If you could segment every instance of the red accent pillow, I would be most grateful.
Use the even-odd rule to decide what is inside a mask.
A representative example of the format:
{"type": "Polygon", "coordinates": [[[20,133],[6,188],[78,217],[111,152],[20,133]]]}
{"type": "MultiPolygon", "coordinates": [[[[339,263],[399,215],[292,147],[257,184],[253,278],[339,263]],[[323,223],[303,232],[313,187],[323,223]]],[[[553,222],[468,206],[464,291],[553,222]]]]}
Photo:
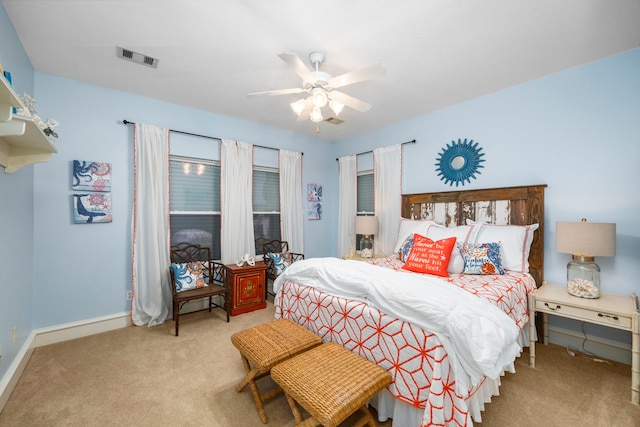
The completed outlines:
{"type": "Polygon", "coordinates": [[[445,277],[449,277],[447,270],[453,248],[456,242],[456,237],[452,237],[436,241],[434,241],[424,236],[418,234],[414,234],[414,243],[405,263],[402,268],[410,271],[435,275],[445,277]]]}

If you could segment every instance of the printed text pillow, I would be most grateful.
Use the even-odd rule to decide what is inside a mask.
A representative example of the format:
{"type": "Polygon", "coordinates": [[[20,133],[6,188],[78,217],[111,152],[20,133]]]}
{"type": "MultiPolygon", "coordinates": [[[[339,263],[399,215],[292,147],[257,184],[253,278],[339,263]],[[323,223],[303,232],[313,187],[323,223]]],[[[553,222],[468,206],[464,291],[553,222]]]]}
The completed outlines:
{"type": "Polygon", "coordinates": [[[464,260],[464,274],[492,275],[505,273],[501,264],[500,251],[500,245],[497,243],[486,243],[478,244],[458,243],[458,248],[464,260]]]}
{"type": "Polygon", "coordinates": [[[400,223],[397,236],[396,241],[394,248],[394,253],[399,253],[401,247],[404,243],[408,237],[412,237],[414,233],[416,234],[426,235],[428,228],[432,225],[436,225],[437,223],[431,220],[412,220],[403,218],[400,223]]]}
{"type": "MultiPolygon", "coordinates": [[[[499,242],[501,246],[501,262],[504,269],[522,272],[529,272],[529,266],[528,258],[535,231],[540,226],[537,223],[525,226],[513,225],[494,225],[475,222],[474,224],[480,224],[480,230],[474,243],[480,243],[499,242]]],[[[473,223],[469,219],[467,223],[473,223]]]]}
{"type": "MultiPolygon", "coordinates": [[[[475,242],[475,241],[480,225],[465,225],[453,227],[438,226],[429,226],[426,236],[433,240],[440,240],[452,237],[456,237],[456,243],[462,243],[475,242]]],[[[458,248],[454,246],[447,271],[451,274],[462,274],[464,267],[464,262],[459,252],[458,248]]]]}
{"type": "Polygon", "coordinates": [[[452,251],[455,245],[456,239],[455,237],[434,241],[424,236],[418,234],[414,234],[414,242],[405,263],[402,268],[410,271],[435,275],[445,277],[449,276],[447,270],[452,251]]]}

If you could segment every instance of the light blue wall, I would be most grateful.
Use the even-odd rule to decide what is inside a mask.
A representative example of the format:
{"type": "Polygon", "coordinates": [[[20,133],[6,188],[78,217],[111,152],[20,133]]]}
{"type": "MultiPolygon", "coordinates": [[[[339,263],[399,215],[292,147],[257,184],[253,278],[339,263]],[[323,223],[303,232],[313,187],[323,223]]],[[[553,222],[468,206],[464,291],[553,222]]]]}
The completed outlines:
{"type": "Polygon", "coordinates": [[[303,182],[324,185],[323,220],[305,222],[305,253],[311,257],[336,255],[338,182],[336,157],[415,139],[419,142],[403,147],[403,193],[450,190],[436,176],[434,163],[441,148],[454,139],[470,137],[481,144],[487,161],[481,175],[464,189],[543,183],[549,185],[546,192],[545,275],[548,282],[563,283],[568,256],[554,252],[555,221],[571,221],[586,217],[591,221],[616,222],[618,228],[617,257],[600,259],[603,290],[620,293],[639,292],[640,222],[636,214],[640,209],[640,48],[506,90],[337,143],[327,143],[297,136],[290,133],[155,100],[33,71],[4,11],[0,7],[0,62],[13,72],[18,91],[33,94],[38,101],[36,107],[41,117],[59,120],[58,152],[49,163],[26,167],[13,174],[0,173],[0,313],[1,379],[32,329],[129,311],[125,295],[130,286],[130,241],[132,129],[119,123],[123,119],[268,146],[304,152],[303,182]],[[70,174],[73,159],[105,161],[113,164],[113,222],[109,224],[72,225],[70,174]],[[18,328],[18,342],[12,343],[13,326],[18,328]]]}
{"type": "MultiPolygon", "coordinates": [[[[584,217],[593,222],[613,222],[617,224],[617,253],[615,257],[598,257],[596,261],[602,268],[601,281],[602,291],[623,294],[640,293],[640,129],[640,48],[543,78],[346,140],[338,143],[337,156],[361,152],[378,147],[416,139],[417,143],[403,146],[403,193],[414,193],[451,190],[437,176],[435,164],[439,153],[452,140],[469,138],[479,143],[485,154],[482,172],[463,189],[539,184],[547,184],[545,195],[545,279],[551,283],[566,284],[566,267],[571,255],[557,253],[555,249],[556,221],[578,221],[584,217]]],[[[610,328],[589,327],[595,334],[629,343],[628,335],[610,328]]],[[[556,325],[580,331],[577,324],[554,317],[550,321],[556,325]]]]}
{"type": "MultiPolygon", "coordinates": [[[[33,285],[33,205],[34,167],[30,166],[11,174],[5,174],[0,166],[0,347],[2,351],[0,362],[0,381],[25,342],[32,329],[33,285]],[[17,340],[13,340],[13,327],[17,330],[17,340]]],[[[26,93],[33,94],[33,69],[18,39],[14,29],[5,12],[4,8],[0,6],[0,60],[4,69],[11,72],[15,89],[18,94],[26,93]]]]}
{"type": "MultiPolygon", "coordinates": [[[[122,119],[206,135],[232,139],[265,146],[303,152],[303,182],[324,182],[328,175],[322,166],[331,160],[329,143],[305,138],[290,133],[131,94],[104,88],[43,73],[36,72],[36,93],[42,101],[42,110],[59,122],[57,147],[59,151],[50,162],[37,167],[35,173],[35,209],[34,228],[35,242],[34,257],[36,261],[34,327],[51,326],[130,310],[125,297],[131,282],[130,218],[132,207],[132,166],[133,127],[121,124],[122,119]],[[113,222],[105,224],[72,224],[71,165],[74,159],[108,162],[112,164],[112,190],[113,222]]],[[[309,256],[321,256],[331,251],[325,221],[305,221],[305,253],[309,256]]]]}
{"type": "Polygon", "coordinates": [[[437,175],[435,164],[439,153],[452,140],[468,138],[478,142],[485,156],[484,166],[477,178],[460,188],[467,189],[522,185],[548,184],[545,194],[545,277],[549,282],[564,283],[569,255],[555,252],[555,221],[578,221],[584,217],[593,222],[613,222],[617,224],[617,255],[612,258],[601,257],[596,260],[602,268],[601,282],[603,291],[622,293],[640,292],[640,237],[640,146],[640,48],[570,70],[543,78],[346,140],[338,144],[338,156],[414,139],[418,142],[403,146],[403,193],[414,193],[452,190],[437,175]]]}

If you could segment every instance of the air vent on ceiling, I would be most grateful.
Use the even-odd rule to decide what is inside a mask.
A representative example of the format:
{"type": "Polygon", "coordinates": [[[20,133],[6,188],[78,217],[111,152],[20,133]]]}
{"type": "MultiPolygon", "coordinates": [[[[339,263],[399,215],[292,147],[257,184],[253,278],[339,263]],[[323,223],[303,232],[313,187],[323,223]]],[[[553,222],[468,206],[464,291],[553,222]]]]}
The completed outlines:
{"type": "Polygon", "coordinates": [[[330,117],[325,120],[325,121],[335,125],[338,125],[344,123],[344,120],[339,119],[334,117],[330,117]]]}
{"type": "Polygon", "coordinates": [[[159,59],[155,58],[118,46],[116,48],[116,56],[119,58],[130,61],[153,68],[157,68],[159,59]]]}

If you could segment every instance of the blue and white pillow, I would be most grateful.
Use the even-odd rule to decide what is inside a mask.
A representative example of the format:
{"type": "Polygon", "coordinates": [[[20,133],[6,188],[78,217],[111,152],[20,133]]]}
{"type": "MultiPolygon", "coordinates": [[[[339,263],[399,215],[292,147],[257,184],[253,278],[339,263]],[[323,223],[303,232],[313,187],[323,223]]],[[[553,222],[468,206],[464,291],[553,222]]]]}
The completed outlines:
{"type": "Polygon", "coordinates": [[[410,234],[410,235],[406,237],[406,238],[400,246],[399,253],[398,251],[399,258],[402,262],[406,262],[408,256],[413,246],[414,242],[414,234],[410,234]]]}
{"type": "Polygon", "coordinates": [[[457,245],[464,260],[464,269],[463,274],[493,275],[500,274],[506,274],[501,264],[500,247],[500,243],[486,243],[478,244],[458,243],[457,245]]]}
{"type": "Polygon", "coordinates": [[[268,256],[273,262],[275,270],[275,274],[278,275],[282,273],[291,263],[291,255],[288,251],[283,253],[267,253],[268,256]]]}
{"type": "Polygon", "coordinates": [[[174,273],[176,291],[179,292],[200,288],[206,286],[203,273],[203,265],[201,261],[194,261],[196,262],[180,263],[176,264],[172,263],[170,266],[174,273]]]}

